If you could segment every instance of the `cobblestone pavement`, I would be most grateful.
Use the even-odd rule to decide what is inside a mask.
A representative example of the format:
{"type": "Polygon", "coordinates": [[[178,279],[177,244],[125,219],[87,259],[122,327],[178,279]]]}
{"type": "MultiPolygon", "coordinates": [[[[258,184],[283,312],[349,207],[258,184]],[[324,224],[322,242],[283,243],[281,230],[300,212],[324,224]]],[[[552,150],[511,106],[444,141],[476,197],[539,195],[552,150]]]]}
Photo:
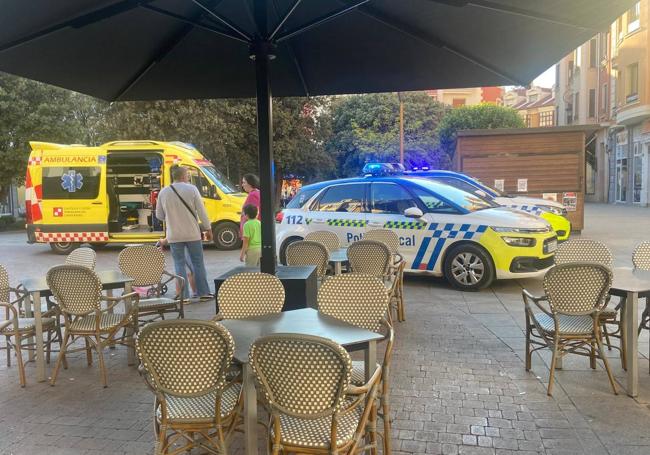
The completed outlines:
{"type": "MultiPolygon", "coordinates": [[[[554,398],[546,397],[549,355],[534,355],[532,372],[526,373],[523,366],[523,308],[520,295],[522,286],[539,291],[539,280],[501,282],[480,293],[462,293],[451,290],[442,280],[411,277],[406,282],[407,321],[399,325],[391,375],[391,402],[394,421],[393,436],[395,453],[462,454],[650,454],[650,377],[647,358],[640,353],[640,395],[635,401],[624,394],[624,375],[614,350],[610,356],[621,394],[613,395],[602,367],[591,371],[587,358],[565,358],[564,369],[557,372],[554,398]]],[[[61,370],[56,387],[35,383],[33,363],[27,366],[28,386],[24,389],[19,388],[16,367],[6,368],[4,349],[0,354],[0,454],[147,454],[152,452],[152,396],[133,367],[127,367],[125,349],[106,350],[110,388],[101,388],[97,366],[87,367],[82,355],[73,356],[68,370],[61,370]]],[[[627,265],[634,245],[650,233],[650,210],[590,204],[587,208],[587,227],[582,236],[604,240],[614,251],[617,265],[627,265]]],[[[42,247],[24,245],[20,234],[0,234],[1,262],[8,264],[13,280],[40,273],[61,260],[42,247]]],[[[236,264],[237,253],[208,250],[206,256],[210,277],[236,264]]],[[[213,314],[213,302],[189,305],[187,317],[208,318],[213,314]]],[[[118,249],[109,249],[99,254],[98,268],[115,268],[118,249]]],[[[639,345],[643,353],[648,353],[648,336],[644,332],[639,345]]],[[[231,453],[241,453],[241,435],[237,435],[231,453]]]]}

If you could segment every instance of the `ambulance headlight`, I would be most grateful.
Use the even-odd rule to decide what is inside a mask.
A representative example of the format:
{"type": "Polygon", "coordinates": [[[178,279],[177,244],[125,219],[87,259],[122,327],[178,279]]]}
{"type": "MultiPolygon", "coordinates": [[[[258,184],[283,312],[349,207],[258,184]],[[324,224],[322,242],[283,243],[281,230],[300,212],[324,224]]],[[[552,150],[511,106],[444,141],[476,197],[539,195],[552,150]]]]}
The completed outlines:
{"type": "Polygon", "coordinates": [[[551,214],[562,216],[566,216],[566,210],[562,208],[559,208],[554,206],[538,205],[537,207],[544,212],[553,213],[551,214]]]}
{"type": "Polygon", "coordinates": [[[533,247],[536,243],[536,239],[532,238],[524,237],[517,237],[503,236],[502,238],[506,244],[515,247],[533,247]]]}

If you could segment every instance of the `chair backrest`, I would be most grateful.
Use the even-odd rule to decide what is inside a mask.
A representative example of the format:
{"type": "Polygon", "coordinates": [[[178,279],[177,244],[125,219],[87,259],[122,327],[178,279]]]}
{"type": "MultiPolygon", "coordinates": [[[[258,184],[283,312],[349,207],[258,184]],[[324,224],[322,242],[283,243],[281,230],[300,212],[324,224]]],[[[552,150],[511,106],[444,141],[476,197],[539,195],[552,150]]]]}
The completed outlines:
{"type": "Polygon", "coordinates": [[[253,343],[249,354],[250,364],[267,400],[273,410],[286,414],[310,418],[315,418],[330,415],[338,411],[344,400],[345,392],[349,385],[351,370],[351,357],[341,346],[330,340],[314,336],[290,334],[277,334],[260,338],[253,343]]]}
{"type": "Polygon", "coordinates": [[[352,324],[375,332],[380,329],[382,321],[388,310],[389,298],[387,289],[380,279],[370,275],[353,273],[329,277],[321,286],[318,293],[318,308],[320,312],[352,324]]]}
{"type": "Polygon", "coordinates": [[[560,244],[556,250],[554,258],[555,264],[561,264],[577,262],[588,262],[599,263],[611,269],[612,264],[612,255],[608,247],[601,242],[589,239],[570,239],[560,244]]]}
{"type": "Polygon", "coordinates": [[[348,260],[353,273],[363,273],[378,277],[383,277],[387,272],[390,266],[392,254],[387,246],[382,242],[364,239],[353,243],[347,249],[348,260]]]}
{"type": "Polygon", "coordinates": [[[4,302],[6,303],[10,302],[10,288],[8,272],[4,266],[0,264],[0,302],[4,302]]]}
{"type": "Polygon", "coordinates": [[[336,233],[329,231],[314,231],[309,233],[305,236],[304,240],[318,242],[322,244],[327,248],[328,252],[334,251],[341,248],[340,241],[336,233]]]}
{"type": "Polygon", "coordinates": [[[165,266],[165,258],[164,253],[153,245],[138,245],[125,248],[119,254],[118,260],[119,266],[122,273],[134,279],[132,286],[152,286],[160,283],[165,266]]]}
{"type": "Polygon", "coordinates": [[[202,395],[209,392],[222,389],[225,383],[226,372],[232,361],[234,350],[234,341],[228,330],[220,324],[208,321],[185,319],[162,321],[150,323],[140,330],[136,342],[136,350],[144,368],[149,374],[156,389],[166,394],[189,397],[202,395]]]}
{"type": "Polygon", "coordinates": [[[74,315],[85,315],[100,308],[102,285],[100,280],[94,271],[84,266],[76,265],[59,265],[51,268],[47,273],[47,283],[62,311],[74,315]]]}
{"type": "Polygon", "coordinates": [[[94,271],[96,264],[96,254],[94,250],[90,248],[86,247],[81,247],[72,251],[66,258],[65,263],[68,265],[77,265],[84,266],[94,271]]]}
{"type": "Polygon", "coordinates": [[[645,241],[636,246],[632,258],[633,264],[636,269],[646,270],[650,270],[650,241],[645,241]]]}
{"type": "Polygon", "coordinates": [[[285,299],[285,291],[282,282],[276,277],[269,274],[257,272],[244,272],[230,277],[223,282],[218,292],[217,299],[219,306],[219,315],[226,319],[238,319],[281,312],[285,299]]]}
{"type": "Polygon", "coordinates": [[[545,294],[552,309],[559,312],[573,314],[588,312],[603,305],[611,285],[612,275],[609,268],[599,263],[576,262],[557,265],[548,270],[544,278],[543,283],[545,294]]]}
{"type": "Polygon", "coordinates": [[[381,242],[385,244],[389,249],[392,254],[398,253],[400,245],[399,238],[397,234],[394,231],[386,229],[374,229],[366,232],[363,237],[364,240],[372,240],[381,242]]]}
{"type": "Polygon", "coordinates": [[[329,253],[326,247],[321,242],[303,240],[292,243],[287,247],[286,256],[287,265],[294,266],[309,265],[313,265],[317,266],[317,273],[318,277],[324,277],[326,273],[329,262],[329,253]]]}

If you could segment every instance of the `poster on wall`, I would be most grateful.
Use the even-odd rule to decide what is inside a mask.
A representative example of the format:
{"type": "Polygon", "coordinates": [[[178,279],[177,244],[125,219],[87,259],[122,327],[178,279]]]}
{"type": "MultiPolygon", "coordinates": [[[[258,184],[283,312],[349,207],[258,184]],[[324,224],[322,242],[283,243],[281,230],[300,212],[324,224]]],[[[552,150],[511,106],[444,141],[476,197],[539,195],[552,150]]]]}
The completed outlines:
{"type": "Polygon", "coordinates": [[[553,201],[557,202],[557,193],[542,193],[542,198],[545,200],[553,201]]]}
{"type": "Polygon", "coordinates": [[[517,191],[520,192],[527,192],[527,179],[518,179],[517,182],[517,191]]]}
{"type": "Polygon", "coordinates": [[[563,194],[563,200],[562,202],[567,211],[576,211],[577,209],[577,194],[574,192],[568,192],[563,194]]]}
{"type": "Polygon", "coordinates": [[[494,187],[499,191],[505,191],[505,186],[504,179],[495,179],[494,182],[494,187]]]}

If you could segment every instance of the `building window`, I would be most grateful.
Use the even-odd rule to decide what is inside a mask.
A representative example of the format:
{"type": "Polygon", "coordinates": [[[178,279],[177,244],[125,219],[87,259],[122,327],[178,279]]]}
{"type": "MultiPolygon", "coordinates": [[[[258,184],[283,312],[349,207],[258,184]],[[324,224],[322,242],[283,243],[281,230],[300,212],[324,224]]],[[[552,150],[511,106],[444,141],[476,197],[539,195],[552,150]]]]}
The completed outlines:
{"type": "Polygon", "coordinates": [[[600,111],[604,113],[607,113],[609,108],[608,104],[609,100],[609,88],[607,83],[602,84],[602,98],[601,102],[600,111]]]}
{"type": "Polygon", "coordinates": [[[532,103],[538,101],[539,94],[531,94],[529,97],[529,102],[532,103]]]}
{"type": "Polygon", "coordinates": [[[526,127],[531,127],[532,123],[532,115],[530,114],[526,114],[525,117],[525,123],[526,127]]]}
{"type": "Polygon", "coordinates": [[[627,66],[626,77],[626,102],[632,102],[638,100],[638,62],[627,66]]]}
{"type": "Polygon", "coordinates": [[[579,120],[579,93],[575,93],[574,97],[573,110],[573,118],[574,122],[578,122],[579,120]]]}
{"type": "Polygon", "coordinates": [[[596,101],[596,90],[594,89],[590,89],[589,92],[589,102],[588,109],[589,117],[593,119],[596,115],[595,103],[596,101]]]}
{"type": "Polygon", "coordinates": [[[555,122],[554,121],[554,111],[548,111],[544,112],[540,112],[539,117],[539,126],[542,127],[547,127],[554,126],[555,122]]]}
{"type": "Polygon", "coordinates": [[[640,2],[637,2],[632,8],[628,10],[627,15],[627,33],[631,33],[639,29],[640,23],[640,2]]]}
{"type": "Polygon", "coordinates": [[[572,60],[568,62],[568,70],[567,78],[569,81],[573,78],[574,74],[574,61],[572,60]]]}
{"type": "Polygon", "coordinates": [[[622,16],[617,17],[616,26],[616,31],[617,39],[618,41],[622,40],[623,36],[623,20],[622,16]]]}
{"type": "Polygon", "coordinates": [[[452,105],[454,107],[466,106],[466,99],[464,98],[453,98],[452,105]]]}
{"type": "Polygon", "coordinates": [[[589,67],[592,68],[596,68],[597,66],[598,55],[597,46],[597,42],[596,38],[592,38],[590,41],[589,46],[589,67]]]}
{"type": "Polygon", "coordinates": [[[621,202],[627,202],[628,175],[627,159],[623,158],[624,159],[618,159],[616,165],[616,201],[621,202]]]}

